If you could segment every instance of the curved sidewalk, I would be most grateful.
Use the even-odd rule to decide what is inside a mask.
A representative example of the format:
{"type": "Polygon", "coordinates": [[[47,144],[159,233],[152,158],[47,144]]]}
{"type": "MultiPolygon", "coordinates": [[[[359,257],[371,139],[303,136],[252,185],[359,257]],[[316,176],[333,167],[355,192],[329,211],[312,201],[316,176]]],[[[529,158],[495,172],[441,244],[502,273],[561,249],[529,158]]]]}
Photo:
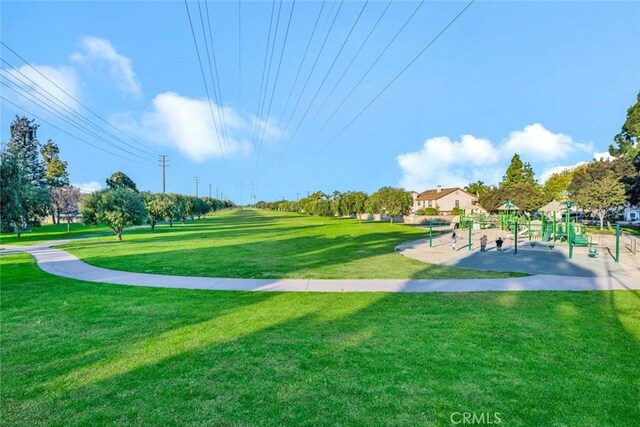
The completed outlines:
{"type": "Polygon", "coordinates": [[[601,290],[640,290],[640,278],[604,277],[583,277],[540,275],[516,278],[492,279],[355,279],[333,280],[305,279],[240,279],[176,276],[126,272],[102,268],[89,265],[68,252],[50,247],[63,242],[48,242],[47,244],[5,247],[0,254],[27,253],[32,254],[41,270],[54,275],[91,282],[125,285],[172,288],[218,290],[320,292],[467,292],[490,291],[578,291],[601,290]]]}

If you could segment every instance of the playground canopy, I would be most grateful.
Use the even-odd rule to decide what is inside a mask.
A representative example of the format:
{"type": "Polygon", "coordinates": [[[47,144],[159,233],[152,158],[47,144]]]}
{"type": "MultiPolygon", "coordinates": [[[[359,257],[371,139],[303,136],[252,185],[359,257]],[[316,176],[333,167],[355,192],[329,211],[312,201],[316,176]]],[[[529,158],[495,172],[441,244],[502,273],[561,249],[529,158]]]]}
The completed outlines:
{"type": "Polygon", "coordinates": [[[506,201],[497,209],[500,211],[517,211],[521,210],[521,209],[511,202],[507,201],[506,201]]]}

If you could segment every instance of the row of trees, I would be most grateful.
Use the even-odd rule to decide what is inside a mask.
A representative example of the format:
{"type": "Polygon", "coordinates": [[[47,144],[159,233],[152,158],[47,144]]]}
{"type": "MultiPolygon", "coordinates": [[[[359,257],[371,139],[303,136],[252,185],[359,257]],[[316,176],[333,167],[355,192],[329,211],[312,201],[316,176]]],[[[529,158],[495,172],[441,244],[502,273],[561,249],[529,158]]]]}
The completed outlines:
{"type": "Polygon", "coordinates": [[[231,202],[212,198],[202,198],[172,193],[168,194],[161,193],[139,192],[134,182],[125,173],[117,172],[106,180],[107,188],[83,197],[80,203],[80,210],[84,222],[91,225],[105,224],[113,230],[118,240],[122,240],[122,232],[127,227],[149,223],[153,232],[157,223],[161,221],[168,221],[172,227],[175,220],[185,223],[188,218],[200,217],[212,212],[234,206],[231,202]]]}
{"type": "Polygon", "coordinates": [[[390,216],[393,223],[393,216],[408,214],[413,203],[413,199],[409,193],[401,188],[384,187],[370,195],[360,191],[341,192],[335,191],[330,195],[317,191],[297,201],[290,201],[284,200],[272,202],[261,201],[256,204],[258,208],[291,212],[295,212],[321,216],[344,216],[368,214],[386,214],[390,216]]]}
{"type": "Polygon", "coordinates": [[[80,195],[80,189],[70,186],[66,162],[61,160],[58,146],[51,139],[42,145],[37,138],[38,125],[32,120],[17,116],[10,126],[10,141],[2,146],[0,153],[0,187],[2,191],[0,195],[0,224],[3,231],[15,231],[19,237],[23,229],[28,226],[38,226],[42,217],[51,215],[54,223],[59,223],[62,217],[66,217],[68,224],[77,212],[77,206],[80,195]]]}

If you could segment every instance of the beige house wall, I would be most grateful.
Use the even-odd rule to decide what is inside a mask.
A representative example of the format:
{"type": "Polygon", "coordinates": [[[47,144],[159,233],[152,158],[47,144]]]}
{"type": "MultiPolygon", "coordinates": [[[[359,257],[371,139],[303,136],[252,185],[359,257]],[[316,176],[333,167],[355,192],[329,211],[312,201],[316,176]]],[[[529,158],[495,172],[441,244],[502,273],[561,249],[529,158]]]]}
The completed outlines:
{"type": "Polygon", "coordinates": [[[470,205],[477,200],[474,196],[460,189],[459,189],[436,200],[431,200],[431,206],[429,206],[429,201],[425,200],[414,200],[414,204],[412,210],[416,210],[429,207],[436,208],[436,204],[440,212],[451,212],[454,207],[456,207],[456,199],[459,203],[458,205],[461,209],[470,205]]]}

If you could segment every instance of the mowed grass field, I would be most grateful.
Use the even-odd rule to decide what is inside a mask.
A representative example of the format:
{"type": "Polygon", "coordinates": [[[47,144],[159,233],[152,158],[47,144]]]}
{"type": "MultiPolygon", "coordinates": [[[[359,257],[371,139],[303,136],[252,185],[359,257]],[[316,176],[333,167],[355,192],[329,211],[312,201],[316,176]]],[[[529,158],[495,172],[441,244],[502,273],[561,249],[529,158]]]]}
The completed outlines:
{"type": "Polygon", "coordinates": [[[517,276],[522,274],[492,272],[431,265],[403,257],[393,251],[399,243],[426,237],[426,230],[405,225],[374,222],[360,222],[354,219],[321,218],[296,214],[246,209],[225,212],[215,216],[183,224],[161,225],[153,232],[147,227],[126,232],[121,243],[111,235],[88,239],[79,239],[62,247],[92,265],[118,270],[173,275],[242,278],[299,278],[336,279],[380,278],[491,278],[517,276]]]}
{"type": "Polygon", "coordinates": [[[9,426],[72,425],[390,425],[450,425],[452,412],[498,413],[502,425],[633,426],[640,418],[640,296],[635,292],[533,292],[438,294],[330,293],[256,293],[182,290],[105,285],[60,278],[41,272],[28,255],[0,256],[1,424],[9,426]]]}

